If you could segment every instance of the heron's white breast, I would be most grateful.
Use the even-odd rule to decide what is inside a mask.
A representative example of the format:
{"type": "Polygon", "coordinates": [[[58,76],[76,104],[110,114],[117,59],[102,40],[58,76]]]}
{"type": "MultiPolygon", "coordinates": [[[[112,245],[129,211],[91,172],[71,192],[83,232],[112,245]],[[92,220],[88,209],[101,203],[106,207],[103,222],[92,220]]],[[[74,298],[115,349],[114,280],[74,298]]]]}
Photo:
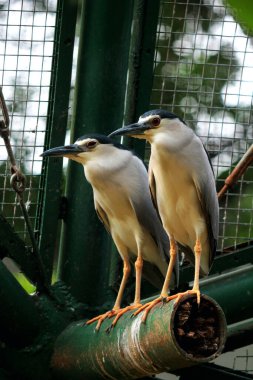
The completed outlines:
{"type": "Polygon", "coordinates": [[[84,168],[86,177],[92,186],[95,202],[99,204],[106,214],[109,221],[111,234],[115,242],[118,240],[126,246],[129,251],[137,257],[138,251],[138,245],[142,250],[141,254],[143,258],[158,265],[163,273],[165,265],[151,236],[139,222],[131,201],[133,195],[142,197],[144,193],[149,194],[148,178],[147,173],[142,163],[128,151],[120,151],[115,154],[105,155],[85,163],[84,168]]]}
{"type": "Polygon", "coordinates": [[[157,202],[160,214],[165,228],[168,234],[174,236],[175,239],[182,244],[190,247],[193,251],[197,236],[201,238],[204,246],[207,240],[207,232],[205,218],[203,214],[198,196],[193,179],[194,173],[187,161],[187,157],[179,152],[176,154],[171,154],[160,148],[152,147],[152,152],[150,162],[151,167],[155,177],[157,202]]]}

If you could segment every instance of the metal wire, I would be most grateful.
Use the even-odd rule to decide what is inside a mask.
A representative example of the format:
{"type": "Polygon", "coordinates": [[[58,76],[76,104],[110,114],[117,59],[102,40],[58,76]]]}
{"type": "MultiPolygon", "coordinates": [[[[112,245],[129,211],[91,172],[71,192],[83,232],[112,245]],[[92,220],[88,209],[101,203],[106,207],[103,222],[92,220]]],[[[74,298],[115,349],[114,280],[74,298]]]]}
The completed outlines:
{"type": "MultiPolygon", "coordinates": [[[[41,160],[39,156],[43,149],[49,99],[51,68],[52,61],[57,1],[49,0],[0,0],[0,83],[3,89],[10,117],[11,142],[14,149],[17,164],[26,175],[27,181],[27,191],[25,200],[33,230],[36,222],[36,210],[38,205],[39,191],[43,191],[39,187],[41,172],[41,160]]],[[[9,168],[7,162],[7,155],[1,140],[0,143],[0,210],[23,239],[29,244],[29,237],[21,211],[17,206],[18,200],[9,183],[9,168]]]]}
{"type": "Polygon", "coordinates": [[[251,346],[249,346],[249,347],[245,349],[241,349],[239,354],[237,354],[234,358],[233,365],[233,369],[240,370],[247,372],[249,374],[253,374],[253,351],[251,346]]]}
{"type": "MultiPolygon", "coordinates": [[[[154,78],[150,109],[161,108],[170,110],[183,118],[190,127],[194,129],[201,138],[211,157],[217,181],[217,188],[221,188],[225,179],[231,172],[233,168],[253,142],[252,109],[253,45],[246,29],[241,27],[234,19],[229,9],[219,0],[190,1],[186,0],[163,0],[161,4],[160,15],[157,31],[156,54],[154,64],[154,78]]],[[[251,164],[244,175],[220,203],[220,235],[218,245],[218,249],[223,252],[229,247],[233,251],[239,244],[249,242],[253,237],[253,168],[251,164]]],[[[147,159],[150,154],[147,149],[147,159]]]]}
{"type": "Polygon", "coordinates": [[[2,111],[3,116],[3,120],[0,120],[0,135],[4,141],[10,163],[10,169],[12,174],[10,179],[10,183],[18,198],[21,209],[32,247],[32,253],[36,260],[38,275],[37,285],[40,290],[47,288],[45,273],[44,267],[38,250],[38,246],[34,234],[30,221],[29,215],[24,202],[24,194],[26,187],[26,179],[23,173],[17,166],[10,141],[9,126],[9,116],[4,97],[2,92],[2,88],[0,86],[0,107],[2,111]]]}

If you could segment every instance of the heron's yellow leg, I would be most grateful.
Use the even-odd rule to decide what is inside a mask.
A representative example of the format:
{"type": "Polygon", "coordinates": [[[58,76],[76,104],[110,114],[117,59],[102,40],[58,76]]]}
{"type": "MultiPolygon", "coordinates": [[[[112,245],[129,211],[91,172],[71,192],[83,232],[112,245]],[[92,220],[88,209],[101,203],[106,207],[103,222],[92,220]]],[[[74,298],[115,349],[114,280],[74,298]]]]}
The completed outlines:
{"type": "Polygon", "coordinates": [[[122,300],[125,287],[131,271],[131,268],[128,260],[125,259],[123,262],[123,275],[118,293],[115,303],[114,308],[112,308],[117,310],[121,308],[120,307],[122,300]]]}
{"type": "Polygon", "coordinates": [[[141,256],[142,255],[138,255],[137,259],[135,262],[136,280],[135,293],[134,304],[136,305],[140,305],[141,293],[141,281],[143,264],[143,260],[141,256]]]}
{"type": "Polygon", "coordinates": [[[113,309],[103,314],[97,316],[91,319],[86,322],[87,325],[97,322],[97,324],[95,330],[97,331],[100,329],[101,325],[106,318],[110,318],[116,315],[122,310],[124,310],[125,309],[120,309],[121,302],[123,297],[124,290],[129,276],[131,271],[130,265],[128,261],[129,260],[124,260],[123,271],[123,275],[118,293],[113,309]]]}
{"type": "Polygon", "coordinates": [[[200,240],[197,237],[195,247],[194,246],[195,259],[195,268],[194,281],[193,288],[190,290],[176,294],[167,298],[167,301],[169,301],[176,298],[177,302],[185,295],[188,294],[196,294],[197,298],[197,303],[200,304],[200,298],[199,281],[200,261],[202,249],[200,240]]]}
{"type": "Polygon", "coordinates": [[[108,330],[112,329],[116,324],[122,315],[126,313],[127,311],[135,309],[141,306],[140,300],[141,296],[140,297],[141,289],[141,279],[143,263],[143,259],[142,258],[139,254],[135,262],[136,279],[135,294],[134,303],[124,308],[119,310],[109,329],[108,330]]]}
{"type": "Polygon", "coordinates": [[[200,297],[199,282],[200,262],[202,250],[201,243],[199,239],[197,237],[196,243],[194,248],[195,258],[195,267],[194,282],[192,292],[197,294],[197,302],[199,305],[200,301],[200,297]]]}
{"type": "Polygon", "coordinates": [[[165,279],[160,296],[137,309],[133,316],[137,316],[140,312],[144,311],[144,312],[141,319],[143,323],[145,322],[149,312],[155,305],[163,301],[163,300],[167,300],[168,296],[169,287],[173,270],[176,261],[176,257],[177,251],[176,243],[173,237],[171,237],[170,240],[170,260],[167,271],[165,279]]]}
{"type": "Polygon", "coordinates": [[[166,275],[165,279],[161,293],[161,297],[165,299],[168,295],[169,287],[172,275],[176,260],[177,251],[176,242],[174,238],[172,237],[170,237],[170,259],[166,275]]]}

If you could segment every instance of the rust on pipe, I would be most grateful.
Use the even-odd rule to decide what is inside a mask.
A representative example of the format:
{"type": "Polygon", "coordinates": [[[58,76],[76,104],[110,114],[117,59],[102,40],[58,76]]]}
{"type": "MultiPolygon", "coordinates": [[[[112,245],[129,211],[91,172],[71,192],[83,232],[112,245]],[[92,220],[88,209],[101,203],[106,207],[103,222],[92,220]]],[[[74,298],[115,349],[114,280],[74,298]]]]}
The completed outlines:
{"type": "Polygon", "coordinates": [[[158,305],[151,310],[145,324],[141,323],[142,313],[131,319],[131,312],[125,314],[118,322],[114,329],[108,334],[104,331],[111,325],[111,320],[105,321],[98,333],[94,331],[95,325],[85,326],[83,321],[71,325],[61,334],[56,343],[52,361],[52,365],[56,378],[77,380],[78,379],[135,379],[148,376],[166,371],[170,371],[194,365],[212,360],[220,354],[224,346],[226,338],[226,322],[224,314],[219,305],[211,298],[205,295],[201,295],[201,301],[198,307],[195,295],[186,295],[178,303],[174,300],[168,303],[158,305]]]}
{"type": "Polygon", "coordinates": [[[223,196],[228,189],[232,187],[245,172],[250,165],[252,164],[253,160],[253,145],[251,145],[249,149],[246,152],[233,170],[230,175],[226,178],[225,183],[221,190],[219,191],[218,196],[219,199],[223,196]]]}

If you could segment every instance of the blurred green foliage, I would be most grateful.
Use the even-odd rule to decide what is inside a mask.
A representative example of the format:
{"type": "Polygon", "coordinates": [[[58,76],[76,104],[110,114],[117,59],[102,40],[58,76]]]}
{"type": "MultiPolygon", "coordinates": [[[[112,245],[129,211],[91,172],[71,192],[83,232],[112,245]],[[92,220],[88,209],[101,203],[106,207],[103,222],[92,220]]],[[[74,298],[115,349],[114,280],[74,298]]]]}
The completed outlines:
{"type": "Polygon", "coordinates": [[[252,35],[253,32],[253,16],[252,18],[253,12],[253,4],[252,0],[239,0],[241,1],[235,0],[227,0],[227,2],[230,6],[236,19],[240,24],[245,25],[249,28],[249,29],[252,35]]]}

